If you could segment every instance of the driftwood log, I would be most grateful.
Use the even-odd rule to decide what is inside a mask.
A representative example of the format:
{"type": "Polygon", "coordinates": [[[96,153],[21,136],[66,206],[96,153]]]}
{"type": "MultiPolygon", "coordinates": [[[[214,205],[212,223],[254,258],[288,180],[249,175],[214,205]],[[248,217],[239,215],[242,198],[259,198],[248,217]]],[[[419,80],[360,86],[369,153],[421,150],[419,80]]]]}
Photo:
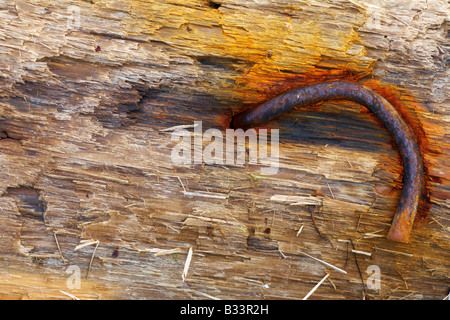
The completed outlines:
{"type": "Polygon", "coordinates": [[[450,145],[448,1],[270,0],[200,0],[186,1],[102,0],[80,1],[7,0],[0,2],[0,299],[260,299],[302,299],[324,276],[329,275],[309,299],[443,299],[448,294],[449,274],[450,145]],[[181,125],[194,134],[194,121],[202,121],[202,131],[215,127],[225,133],[234,114],[297,86],[335,79],[356,81],[380,93],[403,113],[420,142],[426,170],[425,192],[409,244],[387,241],[386,236],[401,193],[403,168],[399,154],[388,132],[363,106],[347,101],[331,101],[296,110],[267,123],[267,128],[280,130],[279,169],[275,175],[262,175],[257,164],[177,164],[172,161],[172,150],[177,143],[168,129],[181,125]],[[184,275],[189,247],[193,252],[188,270],[184,275]],[[317,258],[347,272],[342,273],[310,257],[317,258]]]}

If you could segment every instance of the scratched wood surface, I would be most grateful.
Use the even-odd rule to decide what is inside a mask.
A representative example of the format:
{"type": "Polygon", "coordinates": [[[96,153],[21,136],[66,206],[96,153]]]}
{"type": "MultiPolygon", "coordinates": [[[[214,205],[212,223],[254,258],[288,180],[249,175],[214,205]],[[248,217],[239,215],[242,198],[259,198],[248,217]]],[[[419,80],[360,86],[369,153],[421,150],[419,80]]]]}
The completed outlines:
{"type": "Polygon", "coordinates": [[[99,0],[83,1],[3,0],[0,5],[0,299],[211,299],[301,299],[328,273],[329,277],[309,299],[444,299],[449,290],[450,120],[448,81],[448,3],[444,1],[366,1],[348,0],[274,1],[268,0],[120,1],[99,0]],[[408,244],[394,243],[385,239],[401,191],[402,163],[387,131],[362,107],[354,103],[333,101],[290,112],[267,124],[267,128],[280,129],[280,172],[269,177],[260,174],[258,165],[183,165],[172,162],[171,151],[176,144],[167,128],[202,121],[203,131],[210,128],[225,130],[233,114],[292,87],[330,79],[350,79],[374,88],[402,108],[419,136],[426,164],[429,198],[408,244]],[[380,288],[367,287],[372,275],[370,265],[380,268],[380,288]],[[194,250],[185,281],[181,277],[189,248],[194,250]],[[341,273],[301,253],[320,259],[348,272],[341,273]],[[313,204],[315,225],[309,211],[313,204]]]}

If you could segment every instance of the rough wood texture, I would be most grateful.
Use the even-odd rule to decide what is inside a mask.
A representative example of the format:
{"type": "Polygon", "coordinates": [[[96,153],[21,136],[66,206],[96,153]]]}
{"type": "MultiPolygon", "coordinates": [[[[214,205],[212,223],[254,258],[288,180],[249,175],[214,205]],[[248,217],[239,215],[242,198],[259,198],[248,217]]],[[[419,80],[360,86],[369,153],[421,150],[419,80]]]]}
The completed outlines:
{"type": "Polygon", "coordinates": [[[341,240],[352,239],[356,249],[372,255],[356,254],[364,282],[371,274],[365,271],[373,264],[381,270],[381,289],[367,289],[366,299],[442,299],[448,294],[449,272],[450,119],[448,81],[448,5],[446,1],[402,1],[393,3],[349,0],[273,1],[266,0],[80,1],[1,1],[0,6],[0,211],[0,297],[14,299],[71,299],[65,292],[82,299],[203,299],[209,296],[232,299],[302,299],[327,273],[331,275],[309,299],[362,299],[363,289],[351,246],[341,240]],[[232,114],[293,87],[328,79],[355,79],[380,92],[404,111],[420,139],[426,163],[430,207],[425,205],[409,244],[393,243],[385,239],[400,193],[402,170],[400,159],[387,131],[361,106],[347,102],[328,102],[286,114],[267,125],[280,130],[280,171],[274,176],[260,176],[258,166],[176,165],[171,160],[171,150],[176,143],[163,128],[203,121],[203,129],[214,128],[225,129],[232,114]],[[81,270],[81,288],[67,287],[72,278],[71,265],[81,270]],[[189,246],[194,249],[186,283],[181,278],[189,246]],[[348,271],[344,275],[303,255],[301,251],[348,271]],[[315,205],[315,219],[318,229],[332,242],[333,247],[317,233],[310,215],[311,200],[315,205]],[[84,240],[99,241],[93,257],[95,244],[74,250],[84,240]]]}

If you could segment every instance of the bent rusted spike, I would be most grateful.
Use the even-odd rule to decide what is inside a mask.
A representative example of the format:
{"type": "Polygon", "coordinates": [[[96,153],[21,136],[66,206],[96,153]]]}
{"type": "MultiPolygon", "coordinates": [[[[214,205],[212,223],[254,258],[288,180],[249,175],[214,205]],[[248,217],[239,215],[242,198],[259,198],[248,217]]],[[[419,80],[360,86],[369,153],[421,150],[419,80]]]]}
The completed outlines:
{"type": "Polygon", "coordinates": [[[345,81],[334,81],[305,86],[280,95],[252,109],[235,116],[232,121],[231,127],[245,129],[259,125],[295,107],[303,106],[322,101],[334,99],[344,99],[356,102],[366,107],[378,117],[393,137],[398,147],[403,161],[404,171],[403,189],[399,204],[389,232],[387,238],[394,241],[408,242],[415,216],[417,212],[419,199],[422,191],[423,173],[423,166],[419,148],[411,130],[393,106],[385,99],[375,92],[359,84],[345,81]]]}

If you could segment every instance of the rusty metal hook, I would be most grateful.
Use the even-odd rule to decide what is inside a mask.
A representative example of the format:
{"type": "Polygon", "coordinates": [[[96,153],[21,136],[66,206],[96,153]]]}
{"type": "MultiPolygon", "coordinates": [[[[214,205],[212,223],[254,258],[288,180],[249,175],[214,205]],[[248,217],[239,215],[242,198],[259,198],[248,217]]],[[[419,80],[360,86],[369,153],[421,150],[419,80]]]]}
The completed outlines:
{"type": "Polygon", "coordinates": [[[392,135],[398,147],[403,163],[404,168],[403,191],[387,237],[389,240],[408,243],[422,190],[423,176],[423,165],[419,147],[411,130],[394,107],[385,99],[377,93],[359,84],[345,81],[332,81],[307,86],[295,89],[280,95],[252,109],[239,114],[233,117],[231,127],[245,129],[259,125],[295,107],[299,107],[322,101],[334,99],[344,99],[356,102],[368,108],[383,124],[392,135]]]}

